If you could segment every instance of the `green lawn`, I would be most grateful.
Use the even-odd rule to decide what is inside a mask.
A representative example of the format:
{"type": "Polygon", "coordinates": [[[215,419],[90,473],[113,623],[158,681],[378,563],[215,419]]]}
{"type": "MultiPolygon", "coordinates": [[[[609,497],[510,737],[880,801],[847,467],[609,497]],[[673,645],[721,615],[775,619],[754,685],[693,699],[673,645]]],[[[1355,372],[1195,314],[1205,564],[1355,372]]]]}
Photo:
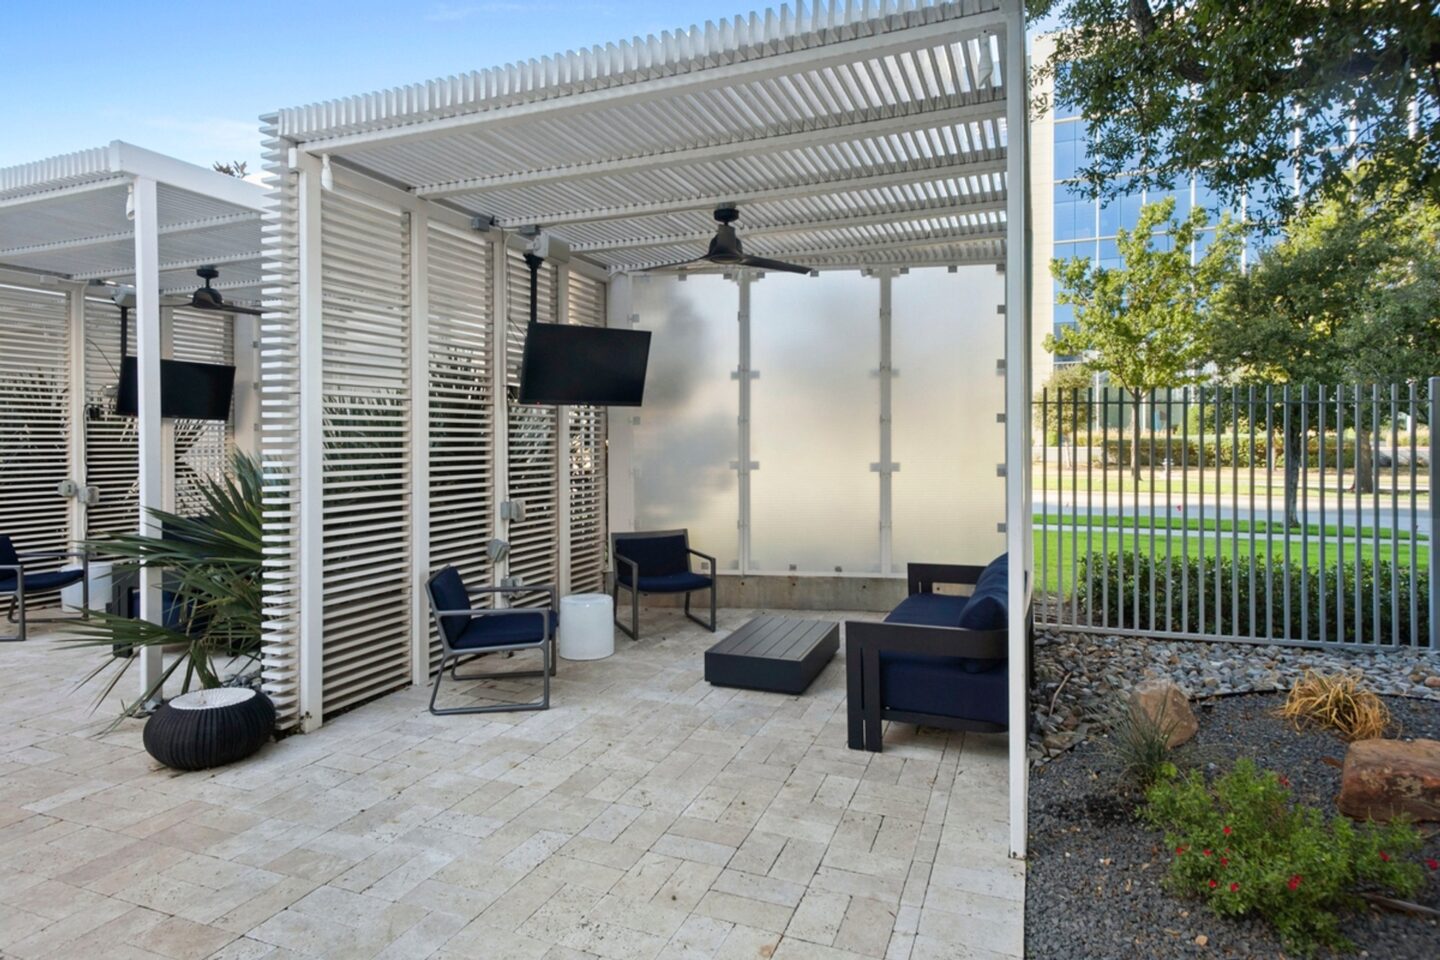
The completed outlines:
{"type": "MultiPolygon", "coordinates": [[[[1154,527],[1163,533],[1166,529],[1173,531],[1217,531],[1217,520],[1174,517],[1160,518],[1145,516],[1126,516],[1075,515],[1062,511],[1034,515],[1036,524],[1076,525],[1083,537],[1086,526],[1097,530],[1102,527],[1149,530],[1154,527]]],[[[1283,536],[1288,529],[1282,522],[1224,520],[1218,521],[1218,529],[1223,532],[1238,532],[1246,536],[1252,531],[1261,538],[1268,532],[1273,538],[1283,536]]],[[[1328,536],[1343,535],[1348,541],[1356,536],[1356,526],[1327,524],[1322,528],[1328,536]]],[[[1386,543],[1391,539],[1392,529],[1386,528],[1360,527],[1360,535],[1368,540],[1377,537],[1386,543]]],[[[1292,541],[1298,543],[1302,535],[1318,536],[1322,529],[1317,523],[1289,529],[1292,541]]],[[[1396,538],[1403,541],[1411,539],[1410,530],[1396,528],[1393,532],[1396,538]]],[[[1422,534],[1419,539],[1424,542],[1429,538],[1422,534]]]]}

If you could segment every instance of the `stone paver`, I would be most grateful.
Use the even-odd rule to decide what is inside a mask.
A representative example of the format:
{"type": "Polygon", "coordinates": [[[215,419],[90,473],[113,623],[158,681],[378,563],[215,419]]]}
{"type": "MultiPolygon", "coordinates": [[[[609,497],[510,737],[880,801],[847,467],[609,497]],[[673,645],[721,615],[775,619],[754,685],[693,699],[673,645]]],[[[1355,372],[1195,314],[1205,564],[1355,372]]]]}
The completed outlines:
{"type": "MultiPolygon", "coordinates": [[[[314,734],[289,737],[230,769],[180,775],[157,766],[143,751],[138,720],[111,727],[116,699],[91,712],[93,691],[73,688],[100,654],[46,637],[0,648],[0,957],[33,960],[81,956],[235,960],[298,958],[605,958],[609,960],[759,960],[767,958],[1021,957],[1024,868],[1006,857],[1006,738],[896,727],[880,756],[846,749],[843,651],[801,698],[710,687],[702,678],[702,652],[716,638],[667,609],[647,610],[644,640],[617,639],[617,655],[604,661],[559,664],[550,712],[432,717],[423,687],[404,690],[336,717],[314,734]]],[[[525,687],[447,684],[449,705],[484,701],[525,687]]],[[[755,613],[732,609],[721,613],[722,634],[755,613]]]]}

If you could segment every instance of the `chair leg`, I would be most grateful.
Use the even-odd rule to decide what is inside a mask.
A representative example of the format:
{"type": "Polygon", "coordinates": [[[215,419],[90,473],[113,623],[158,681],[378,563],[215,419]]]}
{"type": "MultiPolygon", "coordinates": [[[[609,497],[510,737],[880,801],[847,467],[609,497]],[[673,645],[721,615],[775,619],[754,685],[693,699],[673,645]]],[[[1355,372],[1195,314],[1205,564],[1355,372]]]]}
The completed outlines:
{"type": "Polygon", "coordinates": [[[865,748],[863,705],[863,685],[861,665],[861,655],[858,645],[847,636],[846,643],[847,720],[849,749],[858,750],[865,748]]]}
{"type": "MultiPolygon", "coordinates": [[[[548,643],[538,647],[542,657],[542,669],[538,671],[528,671],[509,673],[466,676],[458,678],[464,680],[487,679],[509,679],[535,677],[543,677],[543,694],[540,700],[518,703],[507,703],[481,707],[436,708],[435,704],[447,663],[452,659],[459,661],[466,658],[454,655],[443,657],[437,673],[430,701],[429,710],[431,714],[439,716],[449,715],[531,711],[549,709],[550,679],[552,666],[548,643]]],[[[452,664],[452,678],[455,675],[452,664]]]]}
{"type": "Polygon", "coordinates": [[[621,620],[619,614],[620,609],[619,598],[620,584],[617,577],[613,592],[615,617],[615,624],[619,629],[633,640],[638,639],[638,595],[634,590],[630,590],[632,614],[631,626],[627,627],[621,620]]]}
{"type": "Polygon", "coordinates": [[[23,596],[17,592],[11,595],[6,618],[7,622],[17,624],[17,635],[10,637],[0,637],[0,642],[25,642],[27,638],[27,624],[26,609],[23,596]]]}
{"type": "Polygon", "coordinates": [[[712,585],[711,592],[711,610],[710,621],[707,623],[692,614],[690,607],[691,593],[687,591],[684,596],[684,603],[683,608],[685,616],[713,633],[716,628],[716,623],[714,587],[712,585]]]}
{"type": "Polygon", "coordinates": [[[872,646],[861,651],[864,741],[866,750],[879,753],[883,751],[883,735],[882,731],[879,665],[878,650],[872,646]]]}

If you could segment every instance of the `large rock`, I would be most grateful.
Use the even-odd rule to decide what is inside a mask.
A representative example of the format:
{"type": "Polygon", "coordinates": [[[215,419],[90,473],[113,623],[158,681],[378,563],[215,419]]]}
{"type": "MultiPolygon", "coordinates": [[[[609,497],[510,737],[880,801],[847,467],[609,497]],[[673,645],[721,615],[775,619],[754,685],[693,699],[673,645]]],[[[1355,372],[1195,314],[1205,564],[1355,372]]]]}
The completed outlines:
{"type": "Polygon", "coordinates": [[[1136,716],[1143,716],[1160,729],[1169,731],[1167,742],[1172,749],[1192,738],[1198,730],[1197,722],[1184,691],[1172,681],[1163,679],[1145,679],[1136,684],[1130,692],[1130,702],[1132,713],[1136,716]]]}
{"type": "Polygon", "coordinates": [[[1351,743],[1342,768],[1342,784],[1338,803],[1340,811],[1353,818],[1388,821],[1403,813],[1416,820],[1440,820],[1440,741],[1422,739],[1409,742],[1383,739],[1371,739],[1351,743]]]}

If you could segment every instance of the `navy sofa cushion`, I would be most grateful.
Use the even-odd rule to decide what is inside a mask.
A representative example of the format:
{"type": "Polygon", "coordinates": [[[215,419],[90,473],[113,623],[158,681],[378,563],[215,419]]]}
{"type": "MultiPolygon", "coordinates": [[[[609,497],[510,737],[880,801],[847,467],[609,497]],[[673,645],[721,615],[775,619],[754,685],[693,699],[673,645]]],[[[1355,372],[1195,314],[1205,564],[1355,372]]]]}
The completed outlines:
{"type": "MultiPolygon", "coordinates": [[[[27,594],[54,591],[78,582],[83,578],[83,571],[78,569],[47,572],[25,572],[25,589],[27,594]]],[[[0,572],[0,592],[14,592],[17,588],[18,580],[12,571],[0,572]]]]}
{"type": "MultiPolygon", "coordinates": [[[[482,615],[473,617],[451,644],[454,649],[473,649],[494,646],[538,642],[546,636],[542,629],[543,621],[541,616],[528,612],[482,615]]],[[[559,621],[554,611],[545,611],[549,621],[550,636],[554,636],[559,621]]]]}
{"type": "MultiPolygon", "coordinates": [[[[640,575],[638,582],[639,592],[650,593],[665,593],[686,592],[711,588],[713,580],[709,577],[691,572],[684,572],[655,576],[640,575]]],[[[628,586],[628,578],[622,578],[621,582],[628,586]]]]}
{"type": "Polygon", "coordinates": [[[969,601],[969,597],[928,593],[909,595],[886,616],[885,622],[930,626],[959,627],[963,613],[969,601]]]}
{"type": "MultiPolygon", "coordinates": [[[[634,561],[638,566],[638,574],[642,579],[648,577],[661,577],[690,572],[689,556],[686,549],[686,538],[679,534],[666,536],[617,539],[614,547],[616,555],[634,561]]],[[[621,583],[629,585],[631,570],[628,564],[617,562],[615,566],[621,583]]]]}
{"type": "MultiPolygon", "coordinates": [[[[428,587],[435,610],[443,611],[454,610],[468,610],[471,606],[467,590],[457,568],[452,565],[444,568],[430,580],[428,587]]],[[[440,626],[453,648],[470,621],[470,616],[462,614],[440,616],[440,626]]]]}
{"type": "Polygon", "coordinates": [[[1003,554],[988,565],[978,579],[967,606],[959,624],[962,628],[977,630],[989,630],[1002,629],[1006,626],[1008,613],[1008,554],[1003,554]]]}
{"type": "Polygon", "coordinates": [[[19,565],[19,559],[12,540],[8,535],[0,535],[0,565],[7,566],[19,565]]]}
{"type": "Polygon", "coordinates": [[[1006,662],[983,661],[881,652],[880,657],[881,700],[883,709],[999,724],[1008,724],[1008,674],[1006,662]],[[966,664],[986,664],[988,668],[978,671],[965,669],[966,664]]]}

